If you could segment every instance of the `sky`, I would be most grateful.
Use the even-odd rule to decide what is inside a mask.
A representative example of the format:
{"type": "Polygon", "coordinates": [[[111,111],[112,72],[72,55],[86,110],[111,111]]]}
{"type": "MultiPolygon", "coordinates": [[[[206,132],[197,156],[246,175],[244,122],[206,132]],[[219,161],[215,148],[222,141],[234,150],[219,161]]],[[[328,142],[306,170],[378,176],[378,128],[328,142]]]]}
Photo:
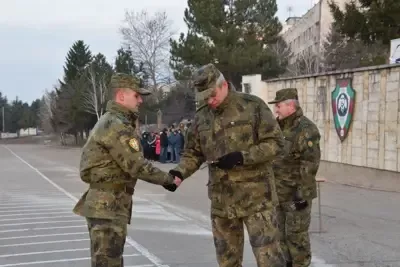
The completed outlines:
{"type": "MultiPolygon", "coordinates": [[[[121,46],[122,38],[117,29],[123,24],[125,10],[136,11],[146,10],[150,13],[158,11],[165,11],[172,22],[172,26],[178,36],[180,32],[186,32],[186,26],[183,20],[184,11],[187,6],[187,0],[64,0],[0,0],[0,91],[11,101],[16,98],[29,103],[42,96],[46,90],[52,90],[58,79],[63,79],[63,67],[67,52],[75,41],[81,39],[89,46],[93,54],[101,53],[105,55],[109,62],[114,62],[116,52],[121,46]]],[[[278,8],[278,16],[282,22],[288,17],[288,6],[292,7],[291,16],[300,16],[304,14],[312,7],[314,0],[277,0],[278,8]]]]}

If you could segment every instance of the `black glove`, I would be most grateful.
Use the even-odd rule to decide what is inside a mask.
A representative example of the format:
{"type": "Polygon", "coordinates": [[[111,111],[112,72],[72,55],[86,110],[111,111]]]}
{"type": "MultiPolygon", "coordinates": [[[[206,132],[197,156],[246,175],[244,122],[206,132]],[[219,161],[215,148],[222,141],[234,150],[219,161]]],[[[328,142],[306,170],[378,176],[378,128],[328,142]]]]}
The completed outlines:
{"type": "MultiPolygon", "coordinates": [[[[174,183],[167,185],[163,185],[163,187],[167,190],[172,192],[176,191],[177,187],[175,183],[174,183]]],[[[182,174],[178,171],[170,170],[169,173],[171,176],[175,178],[175,176],[181,179],[182,181],[183,179],[182,174]]]]}
{"type": "Polygon", "coordinates": [[[294,205],[296,210],[299,211],[303,210],[308,207],[308,202],[305,200],[296,200],[298,201],[294,201],[294,205]]]}
{"type": "Polygon", "coordinates": [[[298,191],[296,191],[293,198],[293,202],[292,205],[295,210],[299,211],[303,210],[308,207],[308,202],[300,197],[300,195],[298,191]]]}
{"type": "Polygon", "coordinates": [[[231,152],[219,158],[217,163],[216,164],[217,167],[221,169],[231,169],[235,166],[242,165],[243,163],[243,156],[241,152],[231,152]]]}

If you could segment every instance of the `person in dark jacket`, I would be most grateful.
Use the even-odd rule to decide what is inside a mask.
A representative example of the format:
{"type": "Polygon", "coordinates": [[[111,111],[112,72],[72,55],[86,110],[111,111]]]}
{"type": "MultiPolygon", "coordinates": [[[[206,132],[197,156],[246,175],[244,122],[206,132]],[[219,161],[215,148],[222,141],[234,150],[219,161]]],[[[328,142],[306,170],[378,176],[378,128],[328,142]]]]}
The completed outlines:
{"type": "Polygon", "coordinates": [[[168,143],[169,145],[168,139],[167,130],[168,129],[164,128],[160,136],[160,143],[161,147],[160,162],[162,163],[166,163],[168,150],[168,143]]]}

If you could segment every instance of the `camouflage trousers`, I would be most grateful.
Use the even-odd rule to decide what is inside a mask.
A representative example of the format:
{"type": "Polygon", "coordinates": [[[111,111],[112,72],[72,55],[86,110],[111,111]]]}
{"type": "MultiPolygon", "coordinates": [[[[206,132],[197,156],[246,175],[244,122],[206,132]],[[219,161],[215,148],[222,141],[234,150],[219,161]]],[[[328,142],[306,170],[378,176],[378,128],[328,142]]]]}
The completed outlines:
{"type": "Polygon", "coordinates": [[[211,217],[214,242],[216,250],[217,260],[220,267],[242,267],[244,244],[244,225],[246,226],[252,248],[258,267],[286,267],[285,259],[279,244],[279,233],[276,214],[275,210],[267,210],[242,218],[236,218],[232,219],[224,218],[212,215],[211,217]]]}
{"type": "Polygon", "coordinates": [[[288,262],[292,262],[292,267],[308,267],[311,263],[311,248],[309,235],[308,231],[310,226],[312,201],[308,201],[308,207],[300,211],[293,211],[283,205],[282,204],[278,212],[279,229],[281,234],[281,247],[285,255],[285,257],[288,262]]]}
{"type": "Polygon", "coordinates": [[[87,220],[91,246],[91,267],[124,267],[123,254],[124,248],[127,232],[127,225],[116,221],[106,219],[86,218],[87,220]]]}

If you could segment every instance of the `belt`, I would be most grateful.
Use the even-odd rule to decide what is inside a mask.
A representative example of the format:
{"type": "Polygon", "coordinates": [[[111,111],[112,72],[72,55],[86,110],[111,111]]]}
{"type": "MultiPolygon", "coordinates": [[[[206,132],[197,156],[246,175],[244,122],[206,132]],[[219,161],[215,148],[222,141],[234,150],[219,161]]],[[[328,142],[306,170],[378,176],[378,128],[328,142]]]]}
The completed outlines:
{"type": "Polygon", "coordinates": [[[114,190],[123,191],[131,195],[133,195],[134,191],[134,187],[130,186],[128,186],[125,184],[104,183],[92,183],[94,184],[90,184],[90,188],[95,189],[103,189],[114,190]]]}

